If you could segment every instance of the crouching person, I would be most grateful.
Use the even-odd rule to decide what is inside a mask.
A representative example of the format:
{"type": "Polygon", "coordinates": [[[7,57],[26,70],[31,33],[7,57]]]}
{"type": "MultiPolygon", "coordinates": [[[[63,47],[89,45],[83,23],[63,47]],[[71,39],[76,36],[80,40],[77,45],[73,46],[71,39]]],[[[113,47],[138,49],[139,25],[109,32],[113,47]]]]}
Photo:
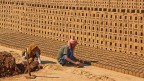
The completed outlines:
{"type": "Polygon", "coordinates": [[[60,65],[61,63],[62,66],[67,65],[73,65],[82,67],[82,64],[78,61],[79,60],[75,58],[74,53],[74,49],[77,44],[78,44],[76,40],[71,39],[67,41],[69,42],[68,43],[60,48],[57,55],[57,59],[60,65]]]}
{"type": "Polygon", "coordinates": [[[30,71],[34,71],[37,70],[42,69],[42,66],[40,66],[41,64],[40,54],[40,50],[38,46],[36,46],[33,42],[31,45],[22,52],[22,61],[24,62],[22,62],[24,66],[25,70],[24,72],[25,74],[28,70],[29,69],[27,64],[28,64],[27,60],[29,60],[30,67],[30,71]]]}

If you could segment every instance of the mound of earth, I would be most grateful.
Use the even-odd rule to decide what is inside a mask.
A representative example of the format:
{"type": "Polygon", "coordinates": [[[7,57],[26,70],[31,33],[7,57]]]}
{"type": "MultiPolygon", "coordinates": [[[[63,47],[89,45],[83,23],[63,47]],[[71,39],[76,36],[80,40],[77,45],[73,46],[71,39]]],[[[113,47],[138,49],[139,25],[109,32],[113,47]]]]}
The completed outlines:
{"type": "Polygon", "coordinates": [[[7,52],[3,51],[5,52],[0,52],[0,77],[3,77],[12,76],[20,73],[20,71],[17,66],[15,60],[15,58],[11,55],[12,54],[7,52]]]}

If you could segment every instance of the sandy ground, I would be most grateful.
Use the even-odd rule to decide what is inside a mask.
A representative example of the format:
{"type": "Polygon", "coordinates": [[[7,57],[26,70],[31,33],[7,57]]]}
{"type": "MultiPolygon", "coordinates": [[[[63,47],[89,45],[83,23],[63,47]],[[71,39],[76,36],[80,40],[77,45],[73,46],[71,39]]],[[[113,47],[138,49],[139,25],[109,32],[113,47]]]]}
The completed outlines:
{"type": "MultiPolygon", "coordinates": [[[[42,66],[45,68],[35,72],[32,72],[32,75],[36,75],[37,77],[34,79],[26,79],[25,76],[29,75],[27,74],[23,74],[10,77],[0,78],[0,81],[144,81],[144,78],[141,78],[125,74],[124,74],[117,72],[101,68],[100,68],[93,66],[86,66],[83,68],[70,67],[62,66],[57,63],[56,59],[48,58],[50,57],[41,56],[42,62],[42,66]]],[[[2,46],[0,46],[0,51],[4,51],[11,52],[16,59],[17,64],[18,63],[21,62],[21,51],[19,50],[17,50],[9,48],[2,46]]]]}

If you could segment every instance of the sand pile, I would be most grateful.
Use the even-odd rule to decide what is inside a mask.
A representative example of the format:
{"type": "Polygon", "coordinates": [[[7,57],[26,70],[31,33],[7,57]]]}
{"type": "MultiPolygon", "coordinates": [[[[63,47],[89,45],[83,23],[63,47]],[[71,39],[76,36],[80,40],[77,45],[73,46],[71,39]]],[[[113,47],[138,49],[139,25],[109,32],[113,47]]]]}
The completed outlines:
{"type": "Polygon", "coordinates": [[[50,64],[44,67],[45,68],[58,71],[62,71],[63,69],[63,67],[59,65],[56,65],[50,64]]]}
{"type": "Polygon", "coordinates": [[[15,60],[15,58],[10,54],[12,53],[4,52],[0,52],[0,77],[3,77],[15,75],[20,73],[20,71],[17,66],[15,60]]]}

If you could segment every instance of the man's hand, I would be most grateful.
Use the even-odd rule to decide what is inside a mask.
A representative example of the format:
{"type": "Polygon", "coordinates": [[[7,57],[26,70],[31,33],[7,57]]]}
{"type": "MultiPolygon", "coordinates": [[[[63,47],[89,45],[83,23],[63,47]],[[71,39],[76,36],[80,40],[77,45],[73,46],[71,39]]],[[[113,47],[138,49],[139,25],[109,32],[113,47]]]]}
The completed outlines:
{"type": "Polygon", "coordinates": [[[43,69],[43,68],[42,64],[39,64],[38,67],[39,69],[43,69]]]}
{"type": "Polygon", "coordinates": [[[76,60],[75,65],[79,65],[81,63],[77,61],[76,60]]]}

